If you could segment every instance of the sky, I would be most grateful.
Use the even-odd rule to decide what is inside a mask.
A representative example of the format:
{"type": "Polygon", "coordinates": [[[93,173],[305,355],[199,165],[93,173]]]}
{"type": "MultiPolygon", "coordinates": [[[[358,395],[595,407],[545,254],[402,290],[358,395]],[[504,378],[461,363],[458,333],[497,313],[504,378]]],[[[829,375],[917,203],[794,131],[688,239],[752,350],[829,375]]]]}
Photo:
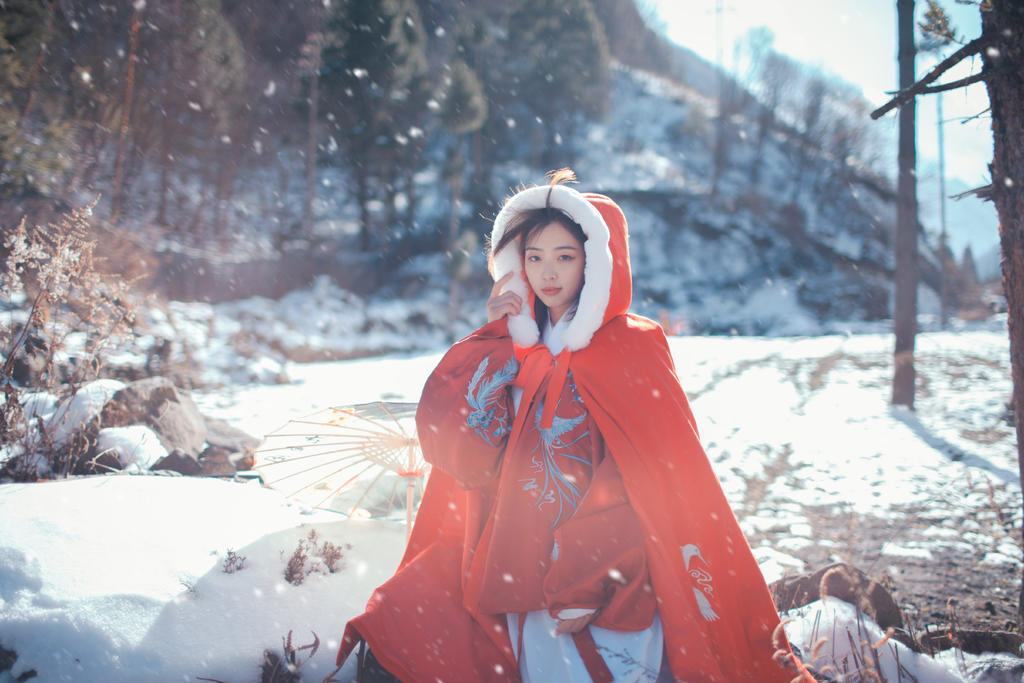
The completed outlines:
{"type": "MultiPolygon", "coordinates": [[[[662,23],[667,37],[713,63],[718,59],[716,7],[720,1],[723,9],[721,23],[723,64],[731,69],[734,42],[752,28],[764,26],[773,31],[775,50],[859,87],[866,98],[878,107],[886,102],[898,85],[896,61],[896,0],[728,0],[645,0],[647,11],[662,23]]],[[[992,151],[990,120],[985,116],[964,122],[988,108],[987,94],[983,83],[942,95],[947,186],[947,195],[987,184],[992,151]]],[[[933,211],[938,198],[938,139],[936,94],[917,99],[919,197],[923,211],[933,211]]],[[[940,5],[947,11],[958,35],[964,43],[980,35],[980,12],[975,5],[960,5],[951,0],[940,0],[940,5]]],[[[919,54],[915,64],[919,79],[936,63],[956,49],[954,45],[938,55],[919,54]]],[[[964,62],[940,78],[939,83],[955,80],[980,69],[980,59],[964,62]]],[[[877,123],[895,132],[897,117],[892,111],[877,123]]],[[[916,17],[919,22],[928,4],[921,0],[916,3],[916,17]]]]}

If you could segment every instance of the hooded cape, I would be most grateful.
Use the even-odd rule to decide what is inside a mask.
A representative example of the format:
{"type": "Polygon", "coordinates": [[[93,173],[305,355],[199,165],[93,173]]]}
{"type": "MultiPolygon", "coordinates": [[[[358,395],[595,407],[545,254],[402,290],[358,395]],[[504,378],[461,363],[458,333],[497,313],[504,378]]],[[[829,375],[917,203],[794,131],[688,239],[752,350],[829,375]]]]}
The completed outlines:
{"type": "MultiPolygon", "coordinates": [[[[657,323],[626,312],[632,298],[626,221],[619,207],[605,196],[579,193],[561,184],[524,190],[510,199],[495,220],[491,243],[496,245],[515,212],[549,205],[568,214],[586,232],[584,284],[575,316],[564,333],[565,350],[553,359],[541,343],[533,312],[534,296],[527,285],[516,242],[493,256],[493,279],[517,272],[507,285],[528,303],[518,315],[487,325],[454,345],[490,343],[510,336],[519,363],[525,403],[545,379],[571,376],[620,472],[628,499],[644,530],[648,567],[665,635],[665,653],[676,681],[765,682],[814,681],[792,655],[766,584],[701,445],[692,413],[676,373],[666,338],[657,323]]],[[[349,622],[337,659],[341,664],[362,636],[385,667],[403,680],[519,680],[504,615],[479,614],[465,592],[479,583],[480,562],[472,562],[490,500],[479,489],[464,490],[436,467],[430,476],[406,552],[394,577],[374,593],[364,614],[349,622]]],[[[558,391],[562,383],[548,380],[547,391],[558,391]]]]}

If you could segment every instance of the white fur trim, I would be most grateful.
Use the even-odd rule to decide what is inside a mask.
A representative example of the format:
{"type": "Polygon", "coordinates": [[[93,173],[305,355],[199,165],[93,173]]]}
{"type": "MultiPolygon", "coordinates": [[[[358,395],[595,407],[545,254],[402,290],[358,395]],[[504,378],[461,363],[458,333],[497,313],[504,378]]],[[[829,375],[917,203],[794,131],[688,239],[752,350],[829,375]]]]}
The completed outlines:
{"type": "MultiPolygon", "coordinates": [[[[551,207],[562,211],[579,224],[588,238],[584,245],[585,258],[584,283],[576,313],[562,337],[565,347],[572,351],[580,350],[588,345],[593,335],[601,326],[610,297],[613,261],[609,245],[610,232],[599,211],[579,192],[564,185],[530,187],[513,196],[497,215],[492,229],[491,244],[496,246],[516,212],[546,207],[549,190],[551,194],[551,207]]],[[[520,313],[509,318],[509,331],[514,342],[521,346],[531,346],[539,340],[539,331],[530,311],[525,306],[520,313]]],[[[493,276],[496,282],[510,272],[523,272],[518,240],[493,256],[493,276]]],[[[527,300],[527,284],[522,277],[513,277],[502,291],[513,291],[527,300]]]]}

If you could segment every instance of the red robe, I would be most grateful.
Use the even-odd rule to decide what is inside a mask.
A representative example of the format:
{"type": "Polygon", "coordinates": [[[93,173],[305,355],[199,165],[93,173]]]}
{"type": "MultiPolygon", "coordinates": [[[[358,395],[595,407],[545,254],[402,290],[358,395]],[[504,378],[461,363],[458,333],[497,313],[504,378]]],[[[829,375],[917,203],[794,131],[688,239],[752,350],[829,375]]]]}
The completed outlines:
{"type": "MultiPolygon", "coordinates": [[[[586,287],[610,283],[593,330],[554,359],[542,344],[522,343],[521,322],[496,321],[455,344],[428,380],[416,419],[424,456],[434,464],[407,550],[396,574],[373,594],[365,612],[348,623],[338,657],[342,663],[362,635],[379,661],[403,681],[518,681],[519,677],[504,613],[546,608],[601,607],[595,626],[632,630],[648,627],[656,607],[664,629],[666,656],[676,680],[769,683],[812,679],[793,659],[765,582],[702,448],[662,330],[652,321],[625,313],[630,295],[625,219],[610,199],[568,191],[566,206],[577,211],[579,198],[595,209],[601,225],[588,229],[587,267],[602,263],[599,248],[608,250],[607,277],[586,271],[586,287]],[[513,373],[523,392],[520,410],[513,416],[506,388],[513,373]]],[[[586,324],[590,300],[585,290],[576,316],[586,324]]]]}

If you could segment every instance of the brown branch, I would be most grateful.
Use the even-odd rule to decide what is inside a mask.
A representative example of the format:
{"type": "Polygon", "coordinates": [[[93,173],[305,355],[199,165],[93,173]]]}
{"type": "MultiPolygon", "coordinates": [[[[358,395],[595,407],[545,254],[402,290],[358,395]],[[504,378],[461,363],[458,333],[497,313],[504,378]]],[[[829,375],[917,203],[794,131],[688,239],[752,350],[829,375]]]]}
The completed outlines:
{"type": "Polygon", "coordinates": [[[990,182],[990,184],[965,191],[951,196],[952,199],[956,200],[960,200],[966,197],[975,196],[980,199],[990,201],[992,200],[993,185],[990,182]]]}
{"type": "Polygon", "coordinates": [[[955,89],[966,86],[985,79],[993,72],[979,72],[957,80],[936,86],[927,87],[920,90],[920,94],[933,94],[955,89]]]}
{"type": "Polygon", "coordinates": [[[971,41],[938,64],[928,74],[906,89],[897,93],[889,102],[875,110],[870,115],[872,119],[878,119],[893,109],[901,106],[918,94],[924,91],[926,87],[944,73],[964,59],[981,51],[987,41],[983,36],[971,41]]]}
{"type": "Polygon", "coordinates": [[[961,125],[965,124],[971,121],[979,119],[987,113],[991,112],[991,105],[989,107],[974,115],[967,117],[963,117],[960,121],[961,125]]]}

